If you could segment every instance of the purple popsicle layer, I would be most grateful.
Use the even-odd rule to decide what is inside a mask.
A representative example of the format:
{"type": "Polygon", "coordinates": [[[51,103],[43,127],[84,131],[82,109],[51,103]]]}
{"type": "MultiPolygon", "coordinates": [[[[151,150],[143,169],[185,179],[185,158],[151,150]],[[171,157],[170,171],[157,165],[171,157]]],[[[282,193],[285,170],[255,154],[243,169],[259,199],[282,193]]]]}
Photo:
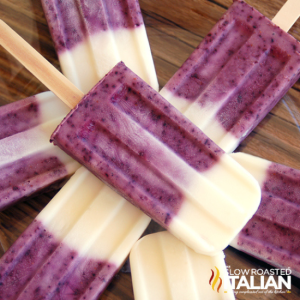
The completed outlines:
{"type": "Polygon", "coordinates": [[[29,197],[32,197],[38,193],[53,190],[60,188],[63,183],[70,174],[69,173],[66,167],[59,157],[50,154],[52,152],[39,153],[11,163],[6,165],[0,169],[0,210],[3,210],[19,201],[24,200],[29,197]]]}
{"type": "Polygon", "coordinates": [[[251,7],[243,1],[235,0],[233,4],[162,90],[162,95],[173,104],[201,129],[223,149],[227,152],[233,151],[238,145],[256,126],[275,105],[296,81],[300,75],[300,45],[298,41],[275,25],[260,13],[251,7]],[[225,136],[232,136],[230,141],[225,136]]]}
{"type": "Polygon", "coordinates": [[[57,98],[50,93],[46,93],[27,98],[1,107],[0,112],[0,124],[1,128],[0,143],[0,210],[2,210],[16,203],[16,202],[32,196],[42,191],[56,189],[60,187],[65,180],[75,169],[78,164],[74,162],[62,152],[57,152],[55,148],[48,142],[48,134],[61,120],[59,116],[69,111],[61,104],[57,98]],[[57,117],[45,116],[43,106],[53,103],[58,103],[52,108],[57,109],[57,117]],[[75,164],[72,166],[67,166],[67,164],[75,164]]]}
{"type": "Polygon", "coordinates": [[[186,119],[163,98],[123,64],[120,63],[90,91],[58,127],[51,137],[52,141],[65,151],[87,167],[94,174],[120,193],[131,202],[136,205],[163,226],[168,226],[172,218],[180,209],[184,196],[181,189],[175,186],[171,178],[178,180],[187,186],[189,178],[184,176],[185,170],[181,166],[177,167],[171,159],[165,159],[168,154],[163,152],[165,146],[177,155],[188,165],[197,172],[207,171],[217,163],[223,151],[208,139],[199,129],[186,119]]]}
{"type": "Polygon", "coordinates": [[[42,2],[52,37],[58,53],[67,49],[71,49],[78,44],[99,31],[106,31],[109,29],[115,30],[120,28],[133,29],[144,24],[138,0],[103,1],[99,0],[69,0],[65,1],[43,0],[42,2]],[[58,18],[60,20],[73,20],[70,22],[57,22],[58,18]]]}
{"type": "Polygon", "coordinates": [[[6,300],[37,299],[62,299],[66,300],[71,299],[97,299],[100,291],[104,289],[117,271],[117,267],[105,261],[96,260],[82,257],[74,250],[59,240],[39,221],[35,220],[4,255],[0,261],[0,299],[6,300]]]}
{"type": "Polygon", "coordinates": [[[25,131],[36,126],[40,123],[39,112],[39,105],[35,95],[34,96],[9,104],[2,106],[0,112],[0,128],[1,126],[0,139],[2,139],[11,136],[17,133],[25,131]]]}
{"type": "Polygon", "coordinates": [[[258,210],[252,218],[243,229],[234,242],[233,246],[238,249],[265,261],[272,265],[283,268],[290,268],[295,276],[300,277],[300,171],[283,165],[269,162],[265,171],[265,176],[261,183],[262,193],[262,199],[258,210]]]}

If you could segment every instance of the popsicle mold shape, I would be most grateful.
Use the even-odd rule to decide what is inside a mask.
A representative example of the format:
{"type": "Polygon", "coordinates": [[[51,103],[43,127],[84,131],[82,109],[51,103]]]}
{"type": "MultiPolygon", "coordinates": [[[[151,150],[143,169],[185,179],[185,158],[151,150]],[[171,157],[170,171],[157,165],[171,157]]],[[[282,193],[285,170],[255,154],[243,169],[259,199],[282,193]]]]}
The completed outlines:
{"type": "Polygon", "coordinates": [[[70,110],[67,106],[60,101],[52,92],[46,92],[28,98],[5,105],[0,108],[0,125],[1,129],[0,136],[0,211],[16,203],[42,191],[53,189],[60,187],[67,177],[74,173],[79,166],[77,162],[49,142],[49,136],[70,110]]]}
{"type": "Polygon", "coordinates": [[[229,282],[226,265],[224,260],[225,254],[221,251],[215,256],[207,256],[195,252],[173,236],[167,232],[160,232],[145,236],[136,243],[132,249],[130,255],[130,263],[134,295],[135,300],[155,300],[159,299],[170,300],[176,300],[187,299],[191,300],[206,299],[214,300],[217,299],[235,299],[232,289],[229,282]]]}
{"type": "Polygon", "coordinates": [[[274,266],[285,269],[289,268],[295,276],[300,277],[300,171],[295,169],[244,153],[235,153],[231,156],[251,173],[258,181],[262,190],[262,196],[261,203],[256,213],[232,242],[231,245],[237,249],[249,254],[274,266]]]}
{"type": "Polygon", "coordinates": [[[51,136],[53,142],[89,169],[94,174],[159,223],[196,251],[213,255],[221,249],[224,249],[255,212],[260,202],[260,189],[256,180],[185,117],[173,107],[154,90],[122,63],[119,63],[96,85],[68,115],[51,136]]]}
{"type": "Polygon", "coordinates": [[[119,1],[103,0],[70,0],[64,1],[42,0],[43,7],[62,70],[65,76],[77,86],[82,91],[86,93],[115,66],[116,63],[123,61],[136,73],[155,89],[159,89],[153,61],[142,15],[138,0],[123,0],[119,1]]]}
{"type": "Polygon", "coordinates": [[[0,260],[0,299],[7,300],[14,299],[67,299],[98,299],[127,257],[133,245],[142,234],[150,222],[150,218],[117,194],[100,181],[83,167],[80,167],[66,184],[56,195],[4,255],[0,260]]]}
{"type": "Polygon", "coordinates": [[[167,100],[177,108],[195,124],[209,137],[226,152],[232,152],[239,144],[256,126],[275,105],[296,81],[300,75],[300,43],[294,38],[274,24],[268,19],[243,1],[235,0],[233,4],[194,51],[191,55],[160,92],[167,100]]]}

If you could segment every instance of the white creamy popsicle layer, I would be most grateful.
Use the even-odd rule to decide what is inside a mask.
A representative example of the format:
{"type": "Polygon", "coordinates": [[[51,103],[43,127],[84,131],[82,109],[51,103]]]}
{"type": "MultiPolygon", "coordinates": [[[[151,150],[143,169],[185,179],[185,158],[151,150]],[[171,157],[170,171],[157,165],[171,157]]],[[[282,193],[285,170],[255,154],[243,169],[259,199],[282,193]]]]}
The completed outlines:
{"type": "Polygon", "coordinates": [[[77,162],[72,159],[62,151],[50,144],[49,139],[52,132],[70,110],[66,105],[51,92],[46,92],[2,106],[0,109],[0,122],[1,126],[0,141],[0,211],[22,199],[24,199],[46,189],[51,189],[58,188],[67,177],[74,173],[79,166],[77,162]]]}
{"type": "Polygon", "coordinates": [[[62,70],[65,76],[71,81],[82,91],[86,93],[117,63],[123,61],[150,85],[157,90],[158,84],[153,61],[142,15],[138,1],[134,0],[123,0],[119,1],[103,0],[70,0],[64,1],[42,0],[43,7],[58,56],[62,70]]]}
{"type": "Polygon", "coordinates": [[[130,257],[130,263],[134,295],[135,300],[155,300],[159,299],[170,300],[180,300],[185,299],[192,300],[207,299],[211,300],[224,299],[224,300],[235,299],[229,280],[223,252],[219,252],[216,256],[206,256],[195,252],[173,236],[167,232],[160,232],[145,236],[138,241],[131,250],[130,257]]]}
{"type": "Polygon", "coordinates": [[[99,295],[103,292],[113,277],[120,268],[127,257],[133,245],[142,234],[150,222],[150,218],[114,192],[83,167],[81,167],[41,212],[32,223],[4,255],[0,260],[0,299],[35,299],[39,298],[48,299],[98,299],[99,295]]]}

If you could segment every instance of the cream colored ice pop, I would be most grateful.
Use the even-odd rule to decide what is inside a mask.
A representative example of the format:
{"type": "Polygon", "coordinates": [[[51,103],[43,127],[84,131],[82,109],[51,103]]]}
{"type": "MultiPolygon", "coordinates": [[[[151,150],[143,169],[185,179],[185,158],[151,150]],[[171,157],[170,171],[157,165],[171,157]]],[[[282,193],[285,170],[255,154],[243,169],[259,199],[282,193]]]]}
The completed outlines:
{"type": "Polygon", "coordinates": [[[69,108],[64,104],[51,92],[46,92],[0,107],[0,125],[1,129],[0,138],[0,210],[3,210],[21,200],[23,200],[40,192],[60,187],[67,177],[74,173],[80,165],[63,152],[52,146],[49,142],[49,136],[69,111],[69,108]]]}
{"type": "Polygon", "coordinates": [[[258,181],[262,190],[262,199],[258,210],[247,224],[231,243],[232,246],[274,266],[285,269],[290,269],[293,275],[300,277],[300,171],[253,156],[243,153],[235,153],[230,155],[252,174],[258,181]]]}
{"type": "Polygon", "coordinates": [[[149,224],[150,219],[140,211],[101,182],[93,175],[81,167],[41,212],[32,223],[3,256],[0,260],[0,299],[6,300],[15,299],[21,300],[36,299],[98,299],[99,295],[103,292],[113,277],[122,265],[133,245],[149,224]]]}
{"type": "Polygon", "coordinates": [[[142,15],[138,1],[134,0],[120,0],[116,1],[106,0],[70,0],[64,1],[42,0],[42,4],[63,73],[72,82],[82,91],[86,93],[108,72],[113,68],[116,63],[123,61],[137,74],[156,90],[158,89],[158,84],[153,61],[142,15]]]}
{"type": "Polygon", "coordinates": [[[134,296],[134,300],[180,300],[184,299],[193,300],[207,299],[211,300],[224,299],[235,299],[230,283],[224,259],[224,253],[220,252],[214,257],[202,255],[195,252],[173,236],[167,232],[160,232],[145,236],[138,241],[131,250],[130,257],[130,263],[134,296]]]}

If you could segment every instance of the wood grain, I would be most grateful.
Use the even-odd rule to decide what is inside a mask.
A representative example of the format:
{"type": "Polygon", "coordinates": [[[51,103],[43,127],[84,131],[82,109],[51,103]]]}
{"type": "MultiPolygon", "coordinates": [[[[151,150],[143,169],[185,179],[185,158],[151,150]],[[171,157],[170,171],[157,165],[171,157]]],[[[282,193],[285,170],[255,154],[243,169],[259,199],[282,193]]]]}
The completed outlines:
{"type": "MultiPolygon", "coordinates": [[[[161,88],[171,77],[231,4],[232,0],[139,0],[142,10],[161,88]]],[[[300,169],[300,85],[298,81],[282,100],[241,144],[238,150],[265,158],[283,164],[300,169]]],[[[6,22],[59,70],[59,65],[40,2],[36,0],[0,0],[0,17],[6,22]]],[[[36,79],[2,48],[0,48],[0,106],[38,93],[48,89],[36,79]]],[[[17,205],[0,213],[0,254],[1,256],[23,231],[38,213],[51,199],[56,192],[44,194],[17,205]]],[[[101,298],[107,300],[125,300],[134,299],[132,290],[130,273],[120,272],[113,280],[101,298]]],[[[247,255],[228,247],[225,251],[227,264],[233,269],[254,268],[271,268],[268,265],[247,255]]],[[[236,298],[240,300],[249,299],[287,299],[292,300],[300,298],[300,279],[293,278],[292,294],[277,295],[273,294],[254,297],[250,294],[238,294],[236,298]]],[[[281,0],[247,0],[247,2],[270,18],[272,18],[285,1],[281,0]]],[[[293,36],[300,41],[300,20],[289,30],[293,36]]],[[[161,229],[152,221],[147,233],[156,231],[161,229]]]]}

